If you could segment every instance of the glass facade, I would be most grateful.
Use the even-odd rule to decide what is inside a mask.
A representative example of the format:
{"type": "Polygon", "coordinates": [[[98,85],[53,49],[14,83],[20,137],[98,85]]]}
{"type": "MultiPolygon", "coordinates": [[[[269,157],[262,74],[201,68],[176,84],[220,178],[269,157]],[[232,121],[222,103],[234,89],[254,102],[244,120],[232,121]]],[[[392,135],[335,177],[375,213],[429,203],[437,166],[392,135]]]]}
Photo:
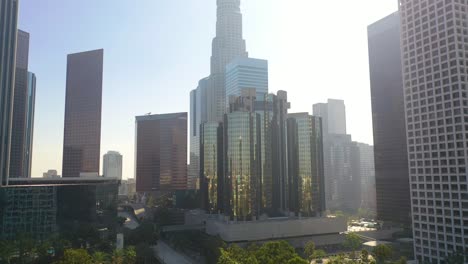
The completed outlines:
{"type": "Polygon", "coordinates": [[[15,59],[17,35],[18,1],[16,0],[2,0],[0,4],[0,34],[2,41],[0,41],[0,115],[1,119],[0,126],[0,185],[6,185],[8,181],[10,160],[10,153],[12,126],[14,84],[15,76],[15,59]]]}
{"type": "Polygon", "coordinates": [[[258,196],[258,189],[261,172],[260,157],[260,115],[251,112],[241,111],[237,111],[225,115],[225,144],[226,148],[225,161],[227,187],[228,211],[233,218],[238,220],[251,219],[257,217],[259,212],[258,196]]]}
{"type": "Polygon", "coordinates": [[[68,178],[68,180],[33,179],[29,181],[10,181],[10,186],[0,189],[0,239],[13,239],[20,233],[28,234],[37,239],[45,239],[57,232],[66,232],[85,224],[88,224],[97,228],[108,228],[112,231],[115,227],[115,220],[117,212],[118,180],[113,181],[98,179],[84,181],[77,179],[68,178]]]}
{"type": "Polygon", "coordinates": [[[73,54],[68,55],[67,62],[66,98],[65,111],[64,134],[63,161],[63,168],[62,177],[79,177],[83,173],[89,173],[99,175],[100,165],[101,114],[102,100],[103,58],[104,50],[97,50],[73,54]]]}
{"type": "Polygon", "coordinates": [[[187,113],[176,113],[172,114],[150,115],[136,117],[136,141],[135,145],[136,149],[135,157],[136,165],[136,184],[137,192],[143,193],[156,194],[159,192],[164,192],[187,189],[187,113]]]}
{"type": "Polygon", "coordinates": [[[10,158],[10,167],[9,178],[20,178],[28,177],[24,171],[24,164],[26,136],[27,115],[28,91],[28,68],[29,46],[29,33],[19,30],[18,31],[17,40],[16,63],[15,82],[14,101],[12,126],[10,158]]]}
{"type": "Polygon", "coordinates": [[[325,202],[323,193],[324,187],[323,158],[323,151],[322,134],[321,119],[310,115],[306,113],[289,114],[288,125],[288,152],[290,163],[289,178],[290,194],[290,209],[298,215],[307,216],[319,216],[325,209],[324,202],[325,202]]]}
{"type": "Polygon", "coordinates": [[[36,77],[34,73],[28,72],[28,87],[27,94],[26,117],[26,132],[24,148],[25,148],[24,153],[24,169],[23,169],[25,177],[29,178],[31,177],[32,161],[33,145],[34,125],[35,109],[36,87],[36,77]]]}
{"type": "Polygon", "coordinates": [[[200,146],[201,150],[200,152],[201,162],[201,187],[203,195],[202,202],[205,209],[211,213],[223,212],[223,183],[224,179],[223,175],[222,150],[223,152],[222,143],[223,145],[222,139],[223,127],[221,123],[205,123],[201,125],[200,134],[201,142],[200,146]]]}

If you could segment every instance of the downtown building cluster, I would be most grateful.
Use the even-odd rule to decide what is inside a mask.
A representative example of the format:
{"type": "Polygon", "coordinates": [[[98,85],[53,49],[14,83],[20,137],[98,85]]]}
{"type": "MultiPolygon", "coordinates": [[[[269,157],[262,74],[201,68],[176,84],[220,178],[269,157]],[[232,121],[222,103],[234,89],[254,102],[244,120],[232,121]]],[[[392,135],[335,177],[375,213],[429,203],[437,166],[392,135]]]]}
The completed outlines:
{"type": "Polygon", "coordinates": [[[121,176],[121,163],[115,162],[108,167],[120,166],[120,170],[115,171],[113,178],[94,177],[99,175],[100,150],[101,108],[103,62],[103,50],[99,50],[68,55],[67,73],[64,138],[63,178],[57,177],[57,171],[51,170],[42,178],[31,178],[31,171],[33,132],[35,112],[36,79],[35,74],[28,71],[30,34],[17,29],[19,0],[0,0],[0,139],[2,143],[0,147],[0,239],[16,239],[19,234],[24,234],[36,239],[46,239],[55,233],[76,228],[82,225],[91,225],[97,228],[113,228],[113,220],[117,213],[117,200],[119,180],[121,176]]]}
{"type": "Polygon", "coordinates": [[[217,34],[213,41],[213,53],[211,59],[211,75],[199,81],[198,88],[190,93],[190,164],[188,170],[188,188],[200,189],[203,209],[212,214],[223,214],[231,219],[242,220],[254,220],[266,216],[321,216],[325,209],[322,124],[321,118],[312,116],[307,113],[289,114],[290,105],[285,90],[272,95],[268,90],[268,61],[259,59],[249,58],[242,35],[242,19],[239,0],[218,0],[218,11],[217,34]]]}

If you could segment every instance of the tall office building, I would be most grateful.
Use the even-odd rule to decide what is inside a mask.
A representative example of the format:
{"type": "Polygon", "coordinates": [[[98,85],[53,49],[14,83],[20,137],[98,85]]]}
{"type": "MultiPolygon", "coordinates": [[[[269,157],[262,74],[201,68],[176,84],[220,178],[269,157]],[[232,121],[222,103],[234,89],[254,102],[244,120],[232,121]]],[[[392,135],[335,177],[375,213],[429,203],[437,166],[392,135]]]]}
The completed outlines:
{"type": "Polygon", "coordinates": [[[14,99],[12,128],[11,143],[10,162],[10,171],[9,178],[21,178],[28,177],[24,171],[24,167],[26,132],[26,126],[28,95],[28,69],[29,47],[29,33],[19,30],[18,29],[17,38],[16,63],[15,82],[14,99]]]}
{"type": "Polygon", "coordinates": [[[396,12],[376,22],[368,27],[368,39],[370,75],[374,143],[377,213],[378,219],[408,226],[411,226],[411,206],[409,186],[408,163],[405,116],[403,83],[400,42],[400,14],[396,12]]]}
{"type": "Polygon", "coordinates": [[[370,145],[362,143],[356,143],[359,151],[360,164],[361,196],[361,202],[360,207],[367,210],[371,212],[376,212],[376,200],[375,177],[374,147],[370,145]]]}
{"type": "Polygon", "coordinates": [[[101,117],[102,95],[103,67],[103,58],[104,50],[97,50],[67,55],[67,69],[66,94],[64,136],[63,159],[63,168],[62,177],[80,177],[80,175],[95,174],[99,175],[100,157],[101,117]]]}
{"type": "Polygon", "coordinates": [[[223,127],[222,123],[212,122],[201,124],[200,137],[200,187],[202,195],[202,206],[207,212],[214,213],[224,212],[224,182],[223,145],[223,127]]]}
{"type": "Polygon", "coordinates": [[[454,252],[465,254],[468,247],[468,184],[467,179],[468,149],[467,145],[468,137],[466,133],[468,129],[468,97],[467,93],[468,67],[468,1],[464,0],[400,0],[402,60],[405,102],[410,184],[415,255],[421,262],[444,263],[446,256],[454,252]]]}
{"type": "Polygon", "coordinates": [[[23,170],[25,177],[29,178],[31,177],[32,161],[33,145],[34,127],[35,109],[36,87],[36,77],[34,73],[28,72],[27,90],[26,115],[24,153],[23,170]]]}
{"type": "Polygon", "coordinates": [[[183,190],[187,189],[187,113],[175,113],[169,114],[138,116],[136,118],[135,164],[136,168],[136,191],[140,193],[144,193],[158,196],[165,193],[176,190],[183,190]]]}
{"type": "Polygon", "coordinates": [[[216,36],[213,40],[212,45],[211,68],[210,83],[207,95],[207,115],[208,121],[218,122],[223,120],[223,115],[225,111],[225,100],[226,96],[225,91],[225,76],[227,64],[237,57],[248,57],[245,41],[242,36],[242,15],[240,11],[240,0],[217,0],[217,15],[216,36]]]}
{"type": "Polygon", "coordinates": [[[108,151],[103,157],[103,177],[122,179],[122,156],[119,152],[113,151],[108,151]]]}
{"type": "Polygon", "coordinates": [[[245,58],[240,57],[233,60],[226,67],[225,86],[226,104],[226,108],[229,108],[229,96],[240,96],[243,89],[256,89],[256,97],[258,101],[263,101],[268,93],[268,61],[259,59],[245,58]]]}
{"type": "Polygon", "coordinates": [[[328,99],[327,103],[319,103],[313,105],[313,115],[317,116],[322,118],[324,127],[324,135],[333,134],[339,134],[346,135],[346,110],[345,105],[343,100],[333,99],[328,99]]]}
{"type": "Polygon", "coordinates": [[[14,91],[15,77],[15,63],[17,32],[18,6],[18,0],[1,0],[0,5],[0,63],[1,67],[0,72],[0,154],[0,186],[8,184],[8,180],[10,163],[10,153],[11,141],[14,91]]]}
{"type": "Polygon", "coordinates": [[[299,216],[321,216],[325,209],[324,181],[322,127],[321,118],[312,116],[307,113],[288,114],[287,126],[289,163],[288,161],[289,176],[287,185],[289,189],[289,210],[299,216]]]}
{"type": "Polygon", "coordinates": [[[352,142],[351,136],[346,134],[346,111],[344,101],[335,99],[328,99],[327,103],[313,104],[313,112],[314,116],[321,117],[323,126],[324,171],[325,175],[325,190],[326,208],[333,211],[338,210],[352,213],[356,212],[360,205],[360,188],[359,155],[356,144],[352,142]]]}
{"type": "Polygon", "coordinates": [[[187,189],[199,189],[200,165],[200,126],[207,121],[207,102],[206,97],[209,84],[209,79],[208,77],[199,81],[198,87],[190,92],[190,152],[189,159],[190,163],[188,167],[188,178],[187,189]]]}

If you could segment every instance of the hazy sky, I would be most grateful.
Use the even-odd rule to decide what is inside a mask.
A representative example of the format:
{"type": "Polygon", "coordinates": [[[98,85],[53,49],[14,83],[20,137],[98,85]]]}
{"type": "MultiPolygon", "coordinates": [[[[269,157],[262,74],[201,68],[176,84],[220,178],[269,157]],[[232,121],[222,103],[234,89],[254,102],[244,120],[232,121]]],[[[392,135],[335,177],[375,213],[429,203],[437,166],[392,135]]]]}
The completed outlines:
{"type": "MultiPolygon", "coordinates": [[[[208,75],[211,50],[211,41],[215,34],[216,0],[22,0],[20,9],[19,28],[31,33],[29,69],[37,75],[37,88],[33,162],[33,177],[37,177],[49,169],[57,169],[61,175],[66,71],[66,54],[100,48],[104,49],[104,69],[101,155],[110,150],[120,151],[124,157],[124,178],[134,177],[134,116],[150,112],[157,113],[189,111],[189,92],[196,87],[198,80],[208,75]]],[[[292,106],[291,112],[312,112],[312,104],[331,98],[344,99],[347,107],[348,132],[358,141],[372,143],[372,129],[367,48],[367,25],[397,10],[397,0],[362,0],[358,1],[342,0],[327,1],[309,0],[242,0],[242,10],[244,17],[244,36],[250,56],[269,60],[270,91],[287,90],[292,106]]]]}

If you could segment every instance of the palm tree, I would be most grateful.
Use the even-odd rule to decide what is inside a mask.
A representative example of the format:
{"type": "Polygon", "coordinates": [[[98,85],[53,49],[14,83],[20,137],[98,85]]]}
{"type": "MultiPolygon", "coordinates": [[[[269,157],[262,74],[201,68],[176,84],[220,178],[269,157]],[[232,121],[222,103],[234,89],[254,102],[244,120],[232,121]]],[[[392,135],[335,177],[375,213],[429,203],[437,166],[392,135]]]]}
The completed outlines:
{"type": "Polygon", "coordinates": [[[15,246],[12,242],[6,241],[1,241],[0,244],[0,259],[6,261],[6,263],[10,264],[11,259],[17,255],[17,250],[15,246]]]}

